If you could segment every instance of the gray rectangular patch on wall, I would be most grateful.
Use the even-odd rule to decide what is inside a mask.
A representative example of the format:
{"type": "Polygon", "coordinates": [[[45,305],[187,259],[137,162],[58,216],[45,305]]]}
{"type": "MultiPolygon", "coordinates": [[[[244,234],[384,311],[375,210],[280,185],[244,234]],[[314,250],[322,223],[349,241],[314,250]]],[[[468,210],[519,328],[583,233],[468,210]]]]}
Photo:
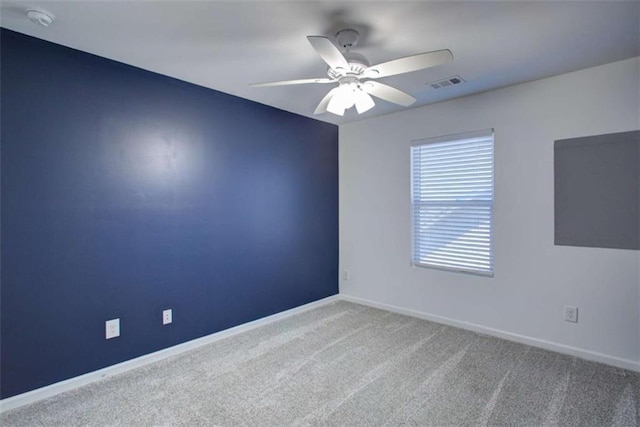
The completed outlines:
{"type": "Polygon", "coordinates": [[[554,149],[555,197],[555,245],[627,249],[640,249],[640,131],[626,132],[560,140],[555,141],[554,149]]]}

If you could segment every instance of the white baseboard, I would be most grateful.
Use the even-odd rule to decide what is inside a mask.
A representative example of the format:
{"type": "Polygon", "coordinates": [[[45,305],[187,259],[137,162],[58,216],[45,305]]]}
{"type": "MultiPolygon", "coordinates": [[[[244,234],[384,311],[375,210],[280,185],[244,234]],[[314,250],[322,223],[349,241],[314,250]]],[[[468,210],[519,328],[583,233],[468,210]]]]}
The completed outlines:
{"type": "Polygon", "coordinates": [[[422,319],[480,333],[557,352],[574,356],[588,360],[602,363],[629,370],[640,372],[640,361],[635,361],[616,357],[592,351],[540,339],[474,324],[440,316],[369,300],[344,294],[339,294],[340,299],[346,301],[422,319]]]}
{"type": "Polygon", "coordinates": [[[50,397],[161,360],[274,322],[339,300],[342,300],[414,317],[493,336],[561,353],[634,371],[640,372],[640,362],[621,358],[509,332],[404,308],[344,294],[338,294],[298,307],[228,329],[114,365],[5,399],[0,400],[0,412],[6,411],[50,397]]]}
{"type": "Polygon", "coordinates": [[[0,400],[0,413],[12,409],[44,399],[130,370],[147,365],[226,338],[257,328],[338,300],[340,295],[334,295],[329,297],[246,323],[158,351],[123,362],[92,372],[75,377],[24,393],[0,400]]]}

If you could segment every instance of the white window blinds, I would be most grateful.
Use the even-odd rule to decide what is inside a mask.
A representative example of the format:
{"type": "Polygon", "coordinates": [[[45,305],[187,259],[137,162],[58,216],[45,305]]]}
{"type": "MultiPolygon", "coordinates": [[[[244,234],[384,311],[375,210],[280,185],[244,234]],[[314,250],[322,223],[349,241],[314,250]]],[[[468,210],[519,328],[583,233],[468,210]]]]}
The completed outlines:
{"type": "Polygon", "coordinates": [[[414,265],[468,272],[493,276],[493,130],[483,131],[415,141],[411,149],[412,172],[413,260],[414,265]]]}

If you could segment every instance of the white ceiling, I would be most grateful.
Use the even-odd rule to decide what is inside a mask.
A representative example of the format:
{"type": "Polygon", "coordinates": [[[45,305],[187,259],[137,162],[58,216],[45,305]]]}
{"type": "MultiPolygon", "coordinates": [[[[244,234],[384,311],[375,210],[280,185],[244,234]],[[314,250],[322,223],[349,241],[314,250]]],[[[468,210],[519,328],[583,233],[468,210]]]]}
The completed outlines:
{"type": "Polygon", "coordinates": [[[478,1],[348,1],[336,2],[314,1],[89,1],[1,1],[1,21],[2,27],[303,115],[338,124],[398,111],[404,108],[378,99],[375,108],[359,117],[353,108],[342,117],[327,113],[314,117],[313,110],[332,85],[309,85],[251,88],[249,83],[326,76],[326,66],[306,40],[306,35],[334,35],[337,30],[349,27],[359,30],[363,38],[354,50],[367,56],[373,64],[422,52],[448,48],[454,53],[454,61],[446,65],[380,80],[410,93],[418,99],[417,106],[599,65],[640,55],[640,1],[512,1],[500,2],[478,1]],[[56,21],[48,28],[36,26],[25,17],[24,9],[34,6],[44,8],[56,14],[56,21]],[[426,83],[455,75],[461,76],[468,82],[459,86],[433,90],[426,83]]]}

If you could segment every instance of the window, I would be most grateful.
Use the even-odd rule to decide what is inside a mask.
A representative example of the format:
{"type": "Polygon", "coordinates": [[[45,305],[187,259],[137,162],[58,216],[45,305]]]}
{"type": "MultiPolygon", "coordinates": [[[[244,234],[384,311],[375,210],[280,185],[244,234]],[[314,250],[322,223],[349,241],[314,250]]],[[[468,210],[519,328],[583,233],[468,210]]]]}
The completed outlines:
{"type": "Polygon", "coordinates": [[[493,276],[493,130],[481,131],[415,141],[411,149],[412,175],[413,254],[413,265],[493,276]]]}

